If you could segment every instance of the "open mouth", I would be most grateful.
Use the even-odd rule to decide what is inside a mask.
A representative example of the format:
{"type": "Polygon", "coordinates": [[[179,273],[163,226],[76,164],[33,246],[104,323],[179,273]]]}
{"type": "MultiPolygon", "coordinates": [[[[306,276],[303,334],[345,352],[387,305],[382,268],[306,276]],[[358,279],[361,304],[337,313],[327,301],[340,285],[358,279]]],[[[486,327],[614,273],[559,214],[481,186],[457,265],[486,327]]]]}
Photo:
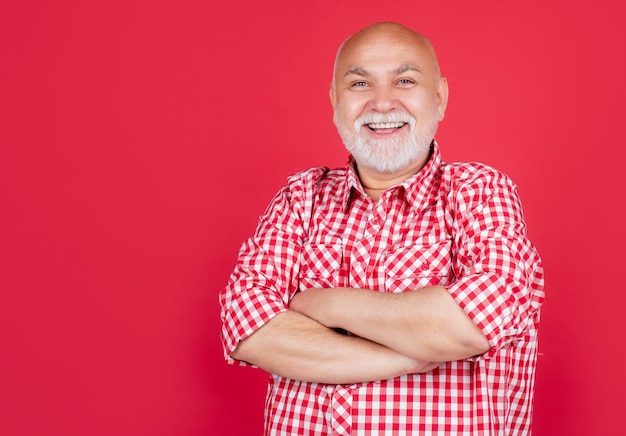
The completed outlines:
{"type": "Polygon", "coordinates": [[[378,133],[389,133],[397,129],[404,127],[408,122],[385,122],[383,123],[370,123],[366,124],[369,129],[378,133]]]}

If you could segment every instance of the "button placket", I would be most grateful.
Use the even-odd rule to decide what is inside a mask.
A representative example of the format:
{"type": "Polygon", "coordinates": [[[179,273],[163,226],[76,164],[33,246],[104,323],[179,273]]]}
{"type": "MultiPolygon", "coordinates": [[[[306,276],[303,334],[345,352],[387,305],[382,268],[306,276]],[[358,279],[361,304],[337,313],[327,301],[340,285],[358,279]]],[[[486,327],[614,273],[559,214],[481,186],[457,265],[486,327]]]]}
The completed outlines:
{"type": "Polygon", "coordinates": [[[334,388],[331,396],[332,418],[332,424],[333,436],[347,436],[351,434],[352,418],[352,395],[350,387],[339,385],[334,388]]]}

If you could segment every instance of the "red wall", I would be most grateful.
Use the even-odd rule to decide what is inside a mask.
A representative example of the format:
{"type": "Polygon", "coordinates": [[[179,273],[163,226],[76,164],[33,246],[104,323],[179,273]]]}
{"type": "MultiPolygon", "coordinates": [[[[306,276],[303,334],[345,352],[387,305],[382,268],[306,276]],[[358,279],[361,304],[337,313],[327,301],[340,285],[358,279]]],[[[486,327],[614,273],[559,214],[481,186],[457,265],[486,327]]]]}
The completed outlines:
{"type": "Polygon", "coordinates": [[[343,165],[345,154],[332,124],[327,94],[335,48],[344,37],[372,21],[397,20],[422,30],[434,41],[451,88],[450,105],[438,136],[445,160],[480,160],[508,172],[519,184],[531,235],[544,257],[547,276],[547,301],[544,307],[536,394],[535,435],[608,435],[625,433],[621,394],[626,387],[622,358],[625,300],[620,270],[624,272],[624,161],[625,35],[618,1],[458,1],[398,2],[362,1],[186,2],[3,1],[0,15],[0,435],[260,435],[266,374],[224,364],[217,334],[220,326],[217,293],[226,281],[241,241],[250,233],[268,201],[289,174],[313,165],[343,165]]]}

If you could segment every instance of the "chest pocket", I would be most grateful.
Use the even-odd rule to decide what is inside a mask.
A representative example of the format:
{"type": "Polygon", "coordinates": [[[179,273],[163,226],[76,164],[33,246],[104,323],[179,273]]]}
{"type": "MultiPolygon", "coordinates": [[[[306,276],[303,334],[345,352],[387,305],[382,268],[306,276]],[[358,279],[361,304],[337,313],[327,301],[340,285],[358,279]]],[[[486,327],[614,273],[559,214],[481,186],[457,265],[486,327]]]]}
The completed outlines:
{"type": "Polygon", "coordinates": [[[343,258],[343,247],[342,240],[334,238],[317,241],[307,241],[302,248],[300,264],[299,283],[299,291],[303,291],[310,288],[324,288],[337,287],[339,282],[339,276],[343,258]]]}
{"type": "Polygon", "coordinates": [[[398,247],[388,250],[385,254],[384,260],[385,282],[385,291],[395,293],[403,292],[441,284],[446,285],[453,281],[451,270],[451,240],[443,240],[432,244],[425,245],[418,242],[409,246],[398,247]]]}

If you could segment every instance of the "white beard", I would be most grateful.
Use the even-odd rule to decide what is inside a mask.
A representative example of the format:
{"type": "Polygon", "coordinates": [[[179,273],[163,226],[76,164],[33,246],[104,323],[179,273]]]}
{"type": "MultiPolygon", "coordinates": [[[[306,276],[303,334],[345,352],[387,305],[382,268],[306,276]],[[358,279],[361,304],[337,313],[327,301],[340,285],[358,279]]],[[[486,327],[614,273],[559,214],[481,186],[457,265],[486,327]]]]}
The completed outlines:
{"type": "Polygon", "coordinates": [[[431,119],[424,120],[423,125],[416,129],[416,119],[410,115],[405,113],[392,112],[387,114],[369,114],[363,115],[356,120],[352,129],[347,127],[340,120],[336,112],[334,116],[334,121],[340,136],[347,150],[351,153],[358,164],[375,170],[381,173],[391,173],[403,170],[428,153],[438,125],[438,114],[435,110],[431,119]],[[362,126],[371,123],[385,123],[406,122],[410,125],[407,137],[397,137],[388,139],[374,140],[362,133],[362,126]]]}

